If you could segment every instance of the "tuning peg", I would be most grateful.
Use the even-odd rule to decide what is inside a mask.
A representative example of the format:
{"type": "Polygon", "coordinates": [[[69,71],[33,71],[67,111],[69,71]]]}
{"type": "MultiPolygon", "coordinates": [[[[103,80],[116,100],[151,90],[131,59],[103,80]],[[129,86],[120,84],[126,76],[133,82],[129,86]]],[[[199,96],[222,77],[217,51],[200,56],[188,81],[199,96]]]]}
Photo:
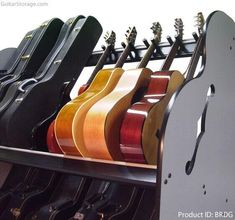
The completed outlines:
{"type": "Polygon", "coordinates": [[[196,17],[195,24],[195,25],[198,29],[199,34],[203,33],[202,32],[203,26],[205,22],[204,17],[202,13],[203,12],[199,12],[196,17]]]}
{"type": "Polygon", "coordinates": [[[101,49],[104,50],[106,49],[105,45],[101,45],[101,49]]]}
{"type": "Polygon", "coordinates": [[[196,32],[193,32],[192,35],[195,40],[196,41],[197,41],[199,37],[198,36],[196,32]]]}
{"type": "Polygon", "coordinates": [[[172,44],[174,43],[171,37],[169,36],[167,36],[167,41],[168,41],[170,45],[174,45],[172,44]]]}
{"type": "Polygon", "coordinates": [[[126,46],[127,45],[123,42],[121,42],[121,45],[124,49],[126,46]]]}
{"type": "Polygon", "coordinates": [[[143,42],[147,49],[150,45],[151,44],[149,44],[147,39],[143,38],[145,39],[142,40],[143,42]]]}
{"type": "Polygon", "coordinates": [[[184,26],[181,18],[176,18],[175,21],[175,25],[174,23],[175,30],[177,34],[177,35],[181,40],[183,37],[183,31],[184,29],[183,28],[184,26]]]}

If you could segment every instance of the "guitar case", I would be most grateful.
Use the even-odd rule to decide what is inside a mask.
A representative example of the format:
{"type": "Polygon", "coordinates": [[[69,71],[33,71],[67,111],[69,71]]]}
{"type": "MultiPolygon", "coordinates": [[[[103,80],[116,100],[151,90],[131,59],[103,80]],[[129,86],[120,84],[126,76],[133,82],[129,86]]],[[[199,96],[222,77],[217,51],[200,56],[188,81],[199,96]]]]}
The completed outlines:
{"type": "Polygon", "coordinates": [[[67,22],[63,24],[56,42],[47,57],[42,64],[36,73],[35,72],[34,78],[31,78],[25,81],[24,80],[23,86],[21,81],[16,82],[12,84],[11,85],[7,91],[5,97],[1,100],[0,105],[0,116],[12,101],[13,102],[17,95],[19,94],[20,90],[18,87],[21,86],[21,88],[25,85],[38,81],[43,78],[46,72],[47,68],[49,68],[57,54],[59,53],[66,41],[69,35],[73,29],[76,23],[79,19],[84,18],[84,16],[78,16],[75,18],[69,18],[67,22]]]}
{"type": "Polygon", "coordinates": [[[17,65],[14,72],[5,76],[1,78],[0,89],[0,100],[3,98],[7,90],[11,84],[19,80],[25,79],[34,76],[34,74],[39,68],[53,47],[55,43],[63,23],[60,19],[55,18],[50,20],[50,21],[36,30],[28,47],[25,51],[20,61],[17,65]]]}
{"type": "Polygon", "coordinates": [[[33,169],[30,178],[22,185],[12,192],[10,192],[8,196],[8,201],[6,198],[5,201],[6,203],[3,211],[0,216],[0,219],[8,220],[15,219],[24,219],[25,215],[39,208],[49,200],[50,196],[58,181],[58,174],[54,173],[54,172],[37,169],[33,169]]]}
{"type": "Polygon", "coordinates": [[[148,220],[152,219],[153,213],[154,213],[155,205],[156,204],[155,201],[156,190],[152,189],[145,188],[143,191],[143,193],[140,198],[137,205],[135,206],[135,210],[136,210],[133,216],[132,220],[148,220]]]}
{"type": "Polygon", "coordinates": [[[61,178],[57,186],[53,192],[47,204],[35,212],[29,214],[25,219],[28,220],[32,219],[35,220],[44,220],[48,219],[52,220],[62,220],[67,219],[72,216],[73,216],[76,211],[81,205],[84,199],[89,187],[91,180],[86,178],[72,175],[65,174],[61,178]]]}
{"type": "Polygon", "coordinates": [[[0,51],[0,77],[4,76],[7,71],[12,65],[14,61],[14,58],[13,57],[17,50],[17,48],[7,48],[0,51]]]}
{"type": "Polygon", "coordinates": [[[142,190],[134,186],[113,182],[108,182],[100,180],[93,180],[90,187],[85,199],[82,205],[75,214],[73,218],[70,218],[70,220],[77,219],[81,220],[84,219],[88,220],[109,219],[117,219],[130,220],[134,214],[135,208],[139,199],[141,198],[142,190]]]}
{"type": "Polygon", "coordinates": [[[28,85],[24,85],[25,81],[18,87],[19,94],[16,98],[5,110],[0,119],[0,124],[1,144],[7,146],[26,148],[31,148],[31,134],[32,130],[36,124],[51,115],[58,104],[61,90],[65,81],[75,81],[83,69],[97,42],[102,32],[102,28],[98,21],[93,17],[89,16],[78,21],[59,54],[55,58],[51,66],[47,70],[43,78],[39,82],[35,79],[28,85]]]}
{"type": "MultiPolygon", "coordinates": [[[[20,188],[25,186],[25,182],[31,178],[32,178],[32,173],[38,169],[23,167],[18,165],[14,165],[12,170],[8,176],[3,188],[1,190],[1,197],[6,199],[10,197],[8,196],[17,189],[19,190],[20,188]],[[23,179],[24,181],[21,180],[23,179]]],[[[38,71],[35,75],[35,78],[39,80],[39,79],[43,77],[44,70],[48,65],[48,61],[52,58],[56,56],[63,46],[76,23],[79,19],[84,18],[84,16],[78,16],[75,18],[71,18],[65,23],[61,29],[60,33],[56,42],[53,48],[46,59],[45,60],[38,71]]],[[[4,101],[8,101],[10,100],[6,98],[8,97],[4,97],[4,99],[1,103],[1,105],[4,101]]],[[[14,84],[12,84],[10,88],[14,86],[14,84]]],[[[12,98],[13,100],[13,96],[9,96],[12,98]]]]}
{"type": "MultiPolygon", "coordinates": [[[[33,30],[28,32],[24,37],[17,48],[7,48],[1,51],[0,54],[0,77],[7,76],[5,75],[11,74],[14,72],[23,55],[24,55],[26,50],[27,50],[31,43],[37,31],[39,31],[40,28],[33,30]]],[[[0,79],[1,81],[1,77],[0,79]]]]}
{"type": "Polygon", "coordinates": [[[33,169],[28,168],[23,166],[13,166],[8,175],[8,176],[0,190],[0,213],[2,213],[11,197],[13,193],[19,189],[21,187],[22,187],[27,184],[28,181],[30,176],[31,176],[33,169]]]}
{"type": "Polygon", "coordinates": [[[47,137],[47,132],[51,124],[56,117],[61,108],[68,102],[71,100],[70,95],[70,93],[73,87],[72,84],[74,83],[65,82],[61,90],[60,96],[58,104],[55,109],[54,112],[42,121],[40,121],[37,125],[36,124],[32,130],[31,136],[32,138],[32,147],[33,149],[37,149],[41,147],[39,146],[47,146],[47,139],[44,137],[47,137]]]}

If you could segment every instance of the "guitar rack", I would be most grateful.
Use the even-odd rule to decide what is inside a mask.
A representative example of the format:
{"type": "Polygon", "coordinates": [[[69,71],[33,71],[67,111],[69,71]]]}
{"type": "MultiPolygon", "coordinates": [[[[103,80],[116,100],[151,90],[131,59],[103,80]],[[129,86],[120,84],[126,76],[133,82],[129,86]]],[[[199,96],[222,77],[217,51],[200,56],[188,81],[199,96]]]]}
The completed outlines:
{"type": "MultiPolygon", "coordinates": [[[[234,143],[235,125],[234,121],[235,103],[235,28],[234,21],[223,12],[216,11],[209,16],[206,22],[203,37],[203,43],[202,66],[197,77],[183,85],[173,96],[169,104],[160,133],[160,142],[157,166],[120,162],[113,162],[88,158],[81,158],[51,153],[0,146],[0,160],[2,164],[17,164],[73,174],[143,186],[156,188],[156,201],[157,219],[164,220],[184,218],[182,216],[192,211],[196,213],[202,213],[206,220],[206,213],[211,212],[214,216],[210,219],[216,219],[217,212],[235,214],[235,171],[235,148],[234,143]]],[[[191,56],[197,41],[197,35],[193,33],[193,39],[182,40],[177,58],[187,57],[191,56]]],[[[169,36],[166,43],[160,43],[152,60],[164,59],[171,47],[173,41],[169,36]]],[[[139,61],[149,45],[145,39],[144,45],[133,47],[132,54],[126,62],[139,61]]],[[[88,61],[87,66],[95,66],[103,51],[95,51],[88,61]]],[[[106,64],[114,64],[124,48],[116,48],[106,64]]]]}

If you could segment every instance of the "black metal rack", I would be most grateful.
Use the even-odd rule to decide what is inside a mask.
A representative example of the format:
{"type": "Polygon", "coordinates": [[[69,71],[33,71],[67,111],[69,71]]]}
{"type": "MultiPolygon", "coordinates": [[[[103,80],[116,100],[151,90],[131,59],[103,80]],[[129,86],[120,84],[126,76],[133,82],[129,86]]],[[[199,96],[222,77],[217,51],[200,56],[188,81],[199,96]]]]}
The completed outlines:
{"type": "Polygon", "coordinates": [[[92,177],[102,179],[122,182],[139,185],[150,187],[155,187],[156,183],[156,166],[145,165],[129,163],[119,162],[112,162],[101,160],[97,160],[89,158],[83,158],[70,156],[66,156],[59,154],[54,154],[43,152],[21,149],[16,148],[12,148],[0,146],[0,161],[23,165],[56,171],[78,175],[92,177]]]}
{"type": "MultiPolygon", "coordinates": [[[[180,48],[176,57],[177,58],[181,58],[190,57],[192,54],[194,50],[195,45],[198,38],[197,34],[193,32],[193,38],[191,39],[187,39],[183,40],[180,44],[180,48]]],[[[165,59],[168,54],[173,42],[172,38],[169,35],[167,38],[167,42],[162,42],[157,45],[154,55],[151,58],[151,60],[156,60],[165,59]]],[[[141,60],[141,59],[144,55],[149,45],[148,41],[145,38],[143,41],[144,45],[139,45],[132,48],[132,51],[128,58],[126,59],[126,63],[135,62],[137,62],[141,60]]],[[[108,59],[107,58],[106,64],[115,64],[118,59],[123,51],[126,43],[122,43],[122,47],[118,48],[115,48],[115,49],[108,59]]],[[[95,51],[89,59],[86,66],[95,66],[103,52],[103,50],[99,50],[101,51],[95,51]]]]}
{"type": "MultiPolygon", "coordinates": [[[[3,146],[0,146],[0,160],[9,163],[17,164],[40,168],[67,173],[109,180],[150,187],[156,187],[156,180],[157,166],[145,165],[132,163],[116,162],[112,162],[101,160],[96,160],[88,158],[84,158],[60,155],[61,154],[53,154],[45,152],[15,148],[11,148],[3,146]]],[[[193,32],[193,38],[184,40],[181,43],[178,53],[177,58],[190,57],[193,53],[197,38],[197,34],[193,32]]],[[[154,54],[150,60],[155,60],[164,59],[167,55],[173,43],[172,37],[167,37],[167,42],[163,42],[158,45],[154,54]]],[[[143,39],[144,45],[135,46],[132,51],[127,60],[127,62],[137,62],[142,58],[149,45],[147,41],[143,39]]],[[[116,48],[108,59],[106,64],[114,64],[117,60],[124,49],[125,45],[126,44],[122,43],[123,48],[116,48]]],[[[103,50],[98,51],[94,51],[86,66],[93,66],[97,63],[99,58],[102,54],[103,50]]]]}
{"type": "MultiPolygon", "coordinates": [[[[235,167],[234,157],[235,153],[234,140],[235,129],[234,116],[235,103],[234,101],[235,91],[234,87],[235,83],[234,71],[235,67],[235,26],[234,21],[222,12],[217,11],[211,14],[207,19],[203,36],[204,42],[202,60],[203,65],[197,78],[186,83],[173,95],[165,115],[164,123],[161,131],[158,162],[157,166],[141,165],[129,163],[104,161],[87,158],[69,157],[42,152],[12,148],[0,146],[0,160],[8,163],[19,164],[68,173],[139,185],[146,187],[156,187],[157,191],[156,201],[157,219],[164,220],[174,220],[179,219],[178,212],[187,213],[194,208],[197,213],[203,213],[204,220],[206,212],[210,211],[213,215],[212,219],[216,219],[215,213],[219,211],[235,213],[235,191],[234,187],[235,177],[234,173],[235,167]],[[189,160],[194,160],[192,173],[187,173],[187,164],[189,160]],[[201,129],[197,122],[202,115],[201,129]],[[197,129],[202,132],[197,137],[197,129]],[[196,153],[196,158],[191,156],[196,153]]],[[[197,39],[194,34],[194,39],[184,40],[177,57],[186,57],[191,56],[197,39]]],[[[171,41],[169,37],[167,42],[159,45],[151,60],[164,59],[171,46],[171,41]]],[[[146,45],[135,47],[132,54],[127,62],[139,61],[148,45],[146,45]]],[[[87,66],[92,66],[96,63],[102,51],[93,52],[87,66]]],[[[114,64],[123,49],[117,48],[114,52],[114,56],[110,57],[106,64],[114,64]]]]}

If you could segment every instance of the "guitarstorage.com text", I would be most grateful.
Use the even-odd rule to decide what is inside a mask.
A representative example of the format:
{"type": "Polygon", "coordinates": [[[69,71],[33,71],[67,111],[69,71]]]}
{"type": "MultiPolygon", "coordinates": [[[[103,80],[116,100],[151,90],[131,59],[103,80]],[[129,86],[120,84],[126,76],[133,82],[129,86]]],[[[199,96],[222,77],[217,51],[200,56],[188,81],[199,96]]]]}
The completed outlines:
{"type": "Polygon", "coordinates": [[[48,2],[31,1],[1,1],[0,6],[3,7],[32,7],[30,8],[35,7],[43,7],[48,6],[48,2]]]}

